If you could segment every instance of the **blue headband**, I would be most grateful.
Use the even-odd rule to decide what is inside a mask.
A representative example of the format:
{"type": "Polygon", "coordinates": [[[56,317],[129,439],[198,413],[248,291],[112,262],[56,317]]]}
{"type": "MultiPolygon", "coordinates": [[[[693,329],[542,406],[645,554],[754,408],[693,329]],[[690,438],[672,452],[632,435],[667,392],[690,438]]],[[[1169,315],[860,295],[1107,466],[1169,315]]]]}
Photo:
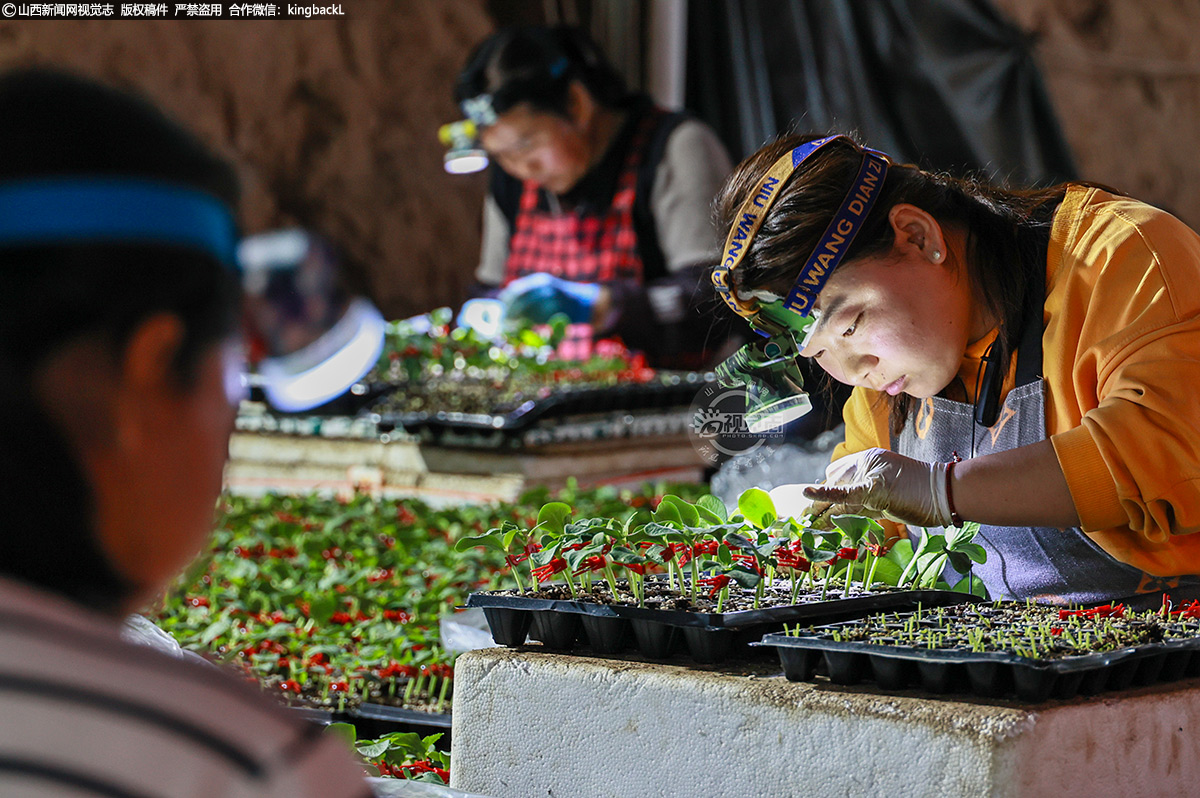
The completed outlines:
{"type": "Polygon", "coordinates": [[[863,147],[863,159],[854,183],[801,270],[788,296],[784,301],[785,307],[801,315],[809,316],[813,304],[833,271],[841,262],[864,223],[874,204],[888,168],[886,155],[863,147]]]}
{"type": "MultiPolygon", "coordinates": [[[[863,147],[863,158],[859,171],[845,198],[805,263],[783,305],[802,316],[808,316],[816,299],[832,272],[844,257],[873,207],[888,168],[888,155],[863,147]]],[[[721,262],[713,269],[711,279],[719,294],[733,311],[749,321],[753,329],[763,335],[770,335],[756,326],[758,308],[733,296],[731,271],[739,265],[749,250],[750,245],[785,184],[801,164],[828,143],[847,137],[832,135],[804,143],[776,160],[758,182],[740,208],[726,240],[721,262]]]]}
{"type": "Polygon", "coordinates": [[[61,243],[110,242],[151,243],[186,246],[213,256],[231,269],[237,270],[236,252],[237,232],[232,212],[226,204],[208,193],[174,184],[144,179],[99,176],[88,178],[48,178],[0,184],[0,247],[43,246],[61,243]]]}

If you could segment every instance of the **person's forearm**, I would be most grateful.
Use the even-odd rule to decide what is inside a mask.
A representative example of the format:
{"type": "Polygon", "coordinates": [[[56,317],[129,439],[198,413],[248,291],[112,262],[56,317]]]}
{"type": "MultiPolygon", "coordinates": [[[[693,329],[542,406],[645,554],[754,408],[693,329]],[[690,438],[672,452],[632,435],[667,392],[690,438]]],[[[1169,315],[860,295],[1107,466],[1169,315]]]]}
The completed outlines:
{"type": "Polygon", "coordinates": [[[951,490],[955,510],[965,520],[1000,526],[1043,526],[1061,528],[1078,526],[1079,517],[1052,443],[1045,441],[1002,452],[964,460],[954,467],[951,490]]]}

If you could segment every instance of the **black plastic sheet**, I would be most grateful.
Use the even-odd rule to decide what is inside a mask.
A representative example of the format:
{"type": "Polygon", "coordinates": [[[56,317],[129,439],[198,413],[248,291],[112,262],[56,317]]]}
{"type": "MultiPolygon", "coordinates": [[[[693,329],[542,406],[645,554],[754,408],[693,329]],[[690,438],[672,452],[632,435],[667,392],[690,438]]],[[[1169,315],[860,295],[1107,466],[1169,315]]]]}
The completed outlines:
{"type": "Polygon", "coordinates": [[[745,157],[781,132],[859,132],[868,144],[899,160],[960,174],[983,172],[993,179],[1017,184],[1058,182],[1075,177],[1074,166],[1025,35],[986,0],[775,0],[766,2],[708,0],[689,4],[687,106],[715,127],[735,157],[745,157]]]}

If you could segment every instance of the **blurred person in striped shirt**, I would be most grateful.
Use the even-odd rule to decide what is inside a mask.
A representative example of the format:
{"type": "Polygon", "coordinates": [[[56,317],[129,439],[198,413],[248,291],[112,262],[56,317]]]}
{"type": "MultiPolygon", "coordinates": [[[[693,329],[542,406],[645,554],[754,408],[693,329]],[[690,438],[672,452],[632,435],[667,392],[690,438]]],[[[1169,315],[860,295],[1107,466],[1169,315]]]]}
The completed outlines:
{"type": "Polygon", "coordinates": [[[0,74],[0,458],[0,493],[6,513],[0,530],[0,790],[3,796],[369,796],[362,772],[343,744],[270,702],[250,685],[216,668],[122,641],[120,619],[152,598],[203,547],[211,526],[242,381],[239,269],[235,258],[237,185],[232,169],[143,99],[81,78],[43,69],[0,74]]]}

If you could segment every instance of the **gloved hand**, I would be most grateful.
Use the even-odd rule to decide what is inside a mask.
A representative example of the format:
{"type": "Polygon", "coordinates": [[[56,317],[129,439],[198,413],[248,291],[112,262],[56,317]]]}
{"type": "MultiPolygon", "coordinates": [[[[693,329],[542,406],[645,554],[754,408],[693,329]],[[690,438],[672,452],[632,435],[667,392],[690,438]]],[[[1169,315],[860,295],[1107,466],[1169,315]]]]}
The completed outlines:
{"type": "Polygon", "coordinates": [[[532,324],[545,324],[554,314],[563,313],[574,323],[587,323],[592,320],[593,310],[601,292],[601,286],[596,283],[574,282],[543,273],[538,273],[525,276],[513,281],[500,292],[499,299],[506,305],[506,320],[522,319],[532,324]]]}
{"type": "Polygon", "coordinates": [[[871,448],[840,459],[827,466],[825,484],[807,487],[803,493],[807,498],[833,504],[827,515],[848,513],[886,518],[896,522],[924,527],[947,526],[952,522],[946,488],[947,464],[922,462],[881,448],[871,448]]]}
{"type": "Polygon", "coordinates": [[[474,298],[466,301],[461,308],[456,320],[456,326],[461,327],[466,327],[474,330],[485,338],[494,339],[500,334],[502,327],[505,313],[504,304],[497,299],[487,298],[474,298]]]}

